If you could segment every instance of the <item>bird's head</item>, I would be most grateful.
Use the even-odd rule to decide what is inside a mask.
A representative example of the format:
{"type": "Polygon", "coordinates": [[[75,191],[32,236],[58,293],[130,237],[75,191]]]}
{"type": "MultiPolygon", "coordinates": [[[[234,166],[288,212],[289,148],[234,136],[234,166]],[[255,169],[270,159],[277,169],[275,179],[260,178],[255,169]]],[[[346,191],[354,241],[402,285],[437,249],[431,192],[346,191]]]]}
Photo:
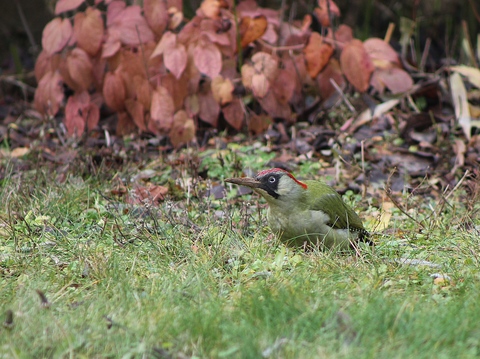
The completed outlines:
{"type": "Polygon", "coordinates": [[[298,180],[291,174],[289,172],[279,168],[274,168],[259,172],[254,178],[245,177],[243,178],[229,178],[224,181],[249,187],[264,197],[269,204],[278,204],[285,201],[289,201],[297,199],[304,194],[308,185],[298,180]]]}

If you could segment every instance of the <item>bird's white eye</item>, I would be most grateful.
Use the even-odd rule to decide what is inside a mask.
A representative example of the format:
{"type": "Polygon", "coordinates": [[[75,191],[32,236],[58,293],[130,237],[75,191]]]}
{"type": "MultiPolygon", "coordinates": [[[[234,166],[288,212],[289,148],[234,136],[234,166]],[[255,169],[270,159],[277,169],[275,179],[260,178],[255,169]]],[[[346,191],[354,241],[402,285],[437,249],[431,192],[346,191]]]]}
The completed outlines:
{"type": "Polygon", "coordinates": [[[275,183],[276,179],[274,176],[270,176],[272,177],[269,177],[268,181],[271,183],[275,183]]]}

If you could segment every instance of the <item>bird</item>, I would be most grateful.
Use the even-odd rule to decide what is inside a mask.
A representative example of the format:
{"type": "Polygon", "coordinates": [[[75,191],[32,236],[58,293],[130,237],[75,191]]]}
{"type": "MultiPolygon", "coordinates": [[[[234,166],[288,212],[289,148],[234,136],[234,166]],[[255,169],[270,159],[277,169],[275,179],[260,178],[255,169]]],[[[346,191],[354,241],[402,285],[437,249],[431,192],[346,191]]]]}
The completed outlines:
{"type": "Polygon", "coordinates": [[[332,249],[344,250],[357,248],[358,242],[365,242],[369,244],[374,244],[370,241],[368,232],[364,227],[362,221],[355,211],[343,201],[341,195],[330,186],[320,180],[309,180],[301,181],[297,179],[289,172],[280,168],[273,168],[261,171],[254,177],[226,178],[226,182],[248,187],[265,198],[268,204],[267,220],[272,231],[280,240],[288,246],[309,248],[332,249]]]}

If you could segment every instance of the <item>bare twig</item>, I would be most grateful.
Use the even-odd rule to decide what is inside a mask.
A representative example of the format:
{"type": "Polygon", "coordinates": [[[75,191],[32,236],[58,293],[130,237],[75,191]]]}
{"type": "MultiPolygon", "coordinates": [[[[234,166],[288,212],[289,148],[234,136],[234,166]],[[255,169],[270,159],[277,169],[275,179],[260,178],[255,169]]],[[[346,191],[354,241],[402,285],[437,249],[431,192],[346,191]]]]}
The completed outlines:
{"type": "Polygon", "coordinates": [[[355,108],[353,106],[350,102],[346,97],[344,92],[343,91],[338,85],[333,78],[330,78],[329,80],[332,85],[335,89],[340,95],[347,106],[351,112],[355,114],[356,112],[355,108]]]}

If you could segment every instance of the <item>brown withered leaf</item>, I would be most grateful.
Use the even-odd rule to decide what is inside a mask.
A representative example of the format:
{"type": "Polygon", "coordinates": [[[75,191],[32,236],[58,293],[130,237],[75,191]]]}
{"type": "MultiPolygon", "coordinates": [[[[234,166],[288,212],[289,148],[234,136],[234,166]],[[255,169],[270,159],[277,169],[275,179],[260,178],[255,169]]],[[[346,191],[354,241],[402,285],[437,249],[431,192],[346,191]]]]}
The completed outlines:
{"type": "Polygon", "coordinates": [[[203,0],[200,6],[200,9],[204,16],[208,18],[214,19],[218,19],[220,17],[220,13],[221,1],[215,0],[203,0]]]}
{"type": "Polygon", "coordinates": [[[177,35],[170,31],[166,31],[168,32],[165,32],[156,46],[152,54],[151,54],[150,58],[153,58],[162,54],[163,54],[176,46],[177,42],[177,35]]]}
{"type": "Polygon", "coordinates": [[[126,99],[125,102],[125,107],[128,113],[137,127],[142,131],[147,131],[147,127],[145,121],[144,110],[144,106],[138,101],[131,99],[126,99]]]}
{"type": "Polygon", "coordinates": [[[342,24],[338,26],[338,27],[334,32],[330,30],[327,36],[327,37],[333,40],[334,38],[338,43],[342,43],[345,44],[352,40],[353,40],[353,31],[351,27],[347,25],[343,24],[342,24]]]}
{"type": "Polygon", "coordinates": [[[178,79],[182,76],[187,64],[187,53],[184,45],[178,43],[172,48],[168,51],[164,53],[164,63],[166,68],[178,79]]]}
{"type": "Polygon", "coordinates": [[[311,78],[315,78],[318,74],[328,63],[334,51],[332,46],[324,42],[322,36],[316,32],[312,32],[310,36],[309,41],[307,45],[303,50],[305,58],[307,65],[308,72],[311,78]]]}
{"type": "Polygon", "coordinates": [[[168,25],[170,18],[169,20],[168,8],[167,3],[163,0],[143,0],[143,12],[147,22],[150,27],[157,36],[162,35],[168,25]]]}
{"type": "Polygon", "coordinates": [[[154,41],[154,35],[142,14],[142,8],[137,5],[126,6],[125,3],[118,1],[112,1],[107,8],[107,19],[108,37],[112,36],[111,41],[118,40],[125,45],[134,46],[144,43],[154,41]]]}
{"type": "Polygon", "coordinates": [[[89,55],[94,56],[97,54],[101,47],[104,36],[104,26],[101,12],[97,9],[90,7],[88,7],[85,12],[78,12],[74,18],[74,23],[73,32],[79,47],[86,51],[89,55]]]}
{"type": "Polygon", "coordinates": [[[157,185],[149,184],[147,186],[137,185],[135,187],[126,197],[126,203],[134,205],[143,205],[147,203],[153,205],[157,204],[164,200],[165,197],[168,192],[168,187],[161,186],[157,185]]]}
{"type": "Polygon", "coordinates": [[[321,73],[320,72],[316,79],[316,81],[322,101],[329,98],[338,92],[336,90],[329,79],[333,79],[338,86],[342,89],[345,89],[346,82],[342,72],[340,66],[339,62],[335,59],[331,59],[331,60],[321,73]]]}
{"type": "Polygon", "coordinates": [[[73,29],[71,23],[69,19],[61,19],[60,17],[56,17],[48,23],[45,27],[43,31],[42,38],[42,47],[45,52],[49,55],[59,52],[67,45],[73,33],[73,29]]]}
{"type": "Polygon", "coordinates": [[[222,78],[224,77],[220,75],[214,78],[211,83],[211,88],[214,99],[222,106],[232,101],[233,97],[232,93],[234,89],[234,87],[230,79],[226,78],[222,78]]]}
{"type": "Polygon", "coordinates": [[[172,73],[164,75],[161,82],[162,86],[166,88],[171,95],[173,99],[174,103],[174,113],[184,108],[184,101],[188,94],[188,86],[187,75],[184,73],[178,81],[172,73]]]}
{"type": "Polygon", "coordinates": [[[150,111],[151,119],[155,124],[156,128],[161,131],[169,131],[172,125],[174,112],[175,108],[174,103],[172,96],[166,88],[162,86],[158,86],[153,92],[151,106],[150,111]]]}
{"type": "Polygon", "coordinates": [[[211,89],[210,83],[206,82],[202,86],[198,94],[199,112],[199,117],[205,122],[216,128],[218,124],[218,119],[220,111],[220,106],[213,96],[211,89]]]}
{"type": "Polygon", "coordinates": [[[151,100],[153,89],[148,80],[142,76],[136,75],[133,79],[133,83],[135,90],[135,97],[138,102],[141,103],[144,109],[149,109],[151,105],[151,100]]]}
{"type": "Polygon", "coordinates": [[[318,0],[318,7],[314,9],[314,14],[317,18],[320,23],[323,27],[330,27],[331,23],[328,10],[330,10],[330,15],[333,17],[340,17],[340,10],[336,4],[333,0],[318,0]]]}
{"type": "Polygon", "coordinates": [[[34,70],[35,78],[37,82],[37,84],[40,80],[44,75],[44,74],[50,70],[50,62],[51,56],[47,54],[45,50],[42,50],[38,56],[36,60],[34,70]]]}
{"type": "Polygon", "coordinates": [[[85,0],[58,0],[55,5],[55,15],[78,8],[85,0]]]}
{"type": "Polygon", "coordinates": [[[180,109],[174,116],[172,127],[170,131],[169,136],[171,142],[174,147],[179,147],[183,144],[187,143],[194,139],[195,135],[195,125],[193,119],[188,117],[186,111],[180,109]]]}
{"type": "Polygon", "coordinates": [[[65,118],[64,122],[69,136],[79,136],[83,134],[85,127],[89,130],[91,130],[97,126],[100,115],[100,111],[98,105],[92,102],[90,96],[87,91],[83,91],[83,92],[75,94],[69,97],[65,109],[65,118]]]}
{"type": "Polygon", "coordinates": [[[75,91],[80,92],[88,90],[93,80],[93,74],[92,70],[93,68],[91,60],[89,56],[83,49],[79,48],[74,48],[67,57],[66,62],[66,69],[68,72],[68,76],[64,76],[64,79],[68,86],[70,87],[75,91]]]}
{"type": "Polygon", "coordinates": [[[137,129],[137,127],[127,112],[123,111],[119,111],[121,112],[117,112],[117,120],[116,135],[121,137],[122,136],[128,135],[135,132],[137,129]]]}
{"type": "Polygon", "coordinates": [[[256,72],[254,68],[249,64],[244,64],[241,69],[242,84],[247,88],[250,89],[252,88],[252,80],[253,76],[256,72]]]}
{"type": "Polygon", "coordinates": [[[242,17],[239,25],[241,40],[241,47],[243,48],[252,42],[262,37],[267,29],[268,22],[266,17],[264,15],[260,15],[253,18],[248,16],[242,17]]]}
{"type": "Polygon", "coordinates": [[[86,122],[81,113],[82,109],[89,105],[90,99],[88,94],[86,91],[81,93],[72,95],[68,98],[67,103],[65,109],[65,118],[64,122],[67,132],[69,136],[81,136],[85,129],[86,122]]]}
{"type": "Polygon", "coordinates": [[[117,71],[115,72],[110,72],[106,73],[104,82],[103,87],[103,95],[106,105],[115,111],[120,111],[124,109],[124,105],[126,96],[126,92],[122,77],[117,71]]]}
{"type": "Polygon", "coordinates": [[[373,73],[370,83],[379,93],[383,93],[386,86],[393,94],[397,94],[406,92],[410,90],[414,85],[413,80],[407,72],[400,68],[392,67],[393,68],[381,69],[376,69],[373,73]]]}
{"type": "Polygon", "coordinates": [[[275,96],[273,91],[269,91],[266,96],[262,98],[258,98],[258,100],[263,109],[273,118],[277,118],[284,119],[288,121],[291,120],[292,115],[290,106],[287,104],[281,104],[275,96]]]}
{"type": "Polygon", "coordinates": [[[241,103],[241,99],[235,98],[232,102],[221,108],[225,119],[232,127],[238,131],[241,129],[244,123],[244,110],[241,103]]]}
{"type": "Polygon", "coordinates": [[[296,85],[297,80],[297,76],[296,72],[290,71],[286,69],[280,69],[277,76],[272,85],[271,88],[279,102],[282,104],[288,104],[293,95],[296,85]]]}
{"type": "Polygon", "coordinates": [[[361,41],[357,39],[354,39],[345,46],[341,54],[340,59],[341,69],[350,83],[360,92],[364,92],[368,89],[371,75],[374,69],[374,66],[361,41]]]}
{"type": "Polygon", "coordinates": [[[193,53],[194,57],[193,59],[195,65],[200,72],[210,77],[210,78],[214,78],[221,73],[222,65],[222,56],[220,51],[216,45],[210,42],[203,39],[200,40],[195,47],[193,53]]]}
{"type": "Polygon", "coordinates": [[[257,74],[259,73],[255,73],[252,77],[252,82],[251,87],[254,94],[257,98],[261,98],[265,97],[267,93],[268,93],[270,88],[270,84],[265,74],[263,73],[257,74]]]}
{"type": "Polygon", "coordinates": [[[366,51],[369,55],[373,63],[376,68],[384,69],[388,69],[394,67],[400,67],[402,66],[398,55],[394,49],[387,43],[383,40],[379,38],[370,38],[363,42],[366,51]]]}
{"type": "Polygon", "coordinates": [[[252,57],[253,66],[257,74],[265,74],[268,80],[274,81],[277,75],[278,69],[278,62],[277,58],[270,54],[265,52],[256,52],[252,57]]]}
{"type": "Polygon", "coordinates": [[[273,122],[272,118],[270,116],[262,114],[260,115],[253,114],[249,120],[248,123],[248,127],[249,131],[256,135],[260,134],[266,131],[273,122]]]}
{"type": "Polygon", "coordinates": [[[55,116],[57,113],[64,98],[64,94],[62,85],[63,81],[59,71],[48,71],[42,78],[39,83],[35,92],[34,100],[35,108],[42,114],[50,116],[55,116]]]}

